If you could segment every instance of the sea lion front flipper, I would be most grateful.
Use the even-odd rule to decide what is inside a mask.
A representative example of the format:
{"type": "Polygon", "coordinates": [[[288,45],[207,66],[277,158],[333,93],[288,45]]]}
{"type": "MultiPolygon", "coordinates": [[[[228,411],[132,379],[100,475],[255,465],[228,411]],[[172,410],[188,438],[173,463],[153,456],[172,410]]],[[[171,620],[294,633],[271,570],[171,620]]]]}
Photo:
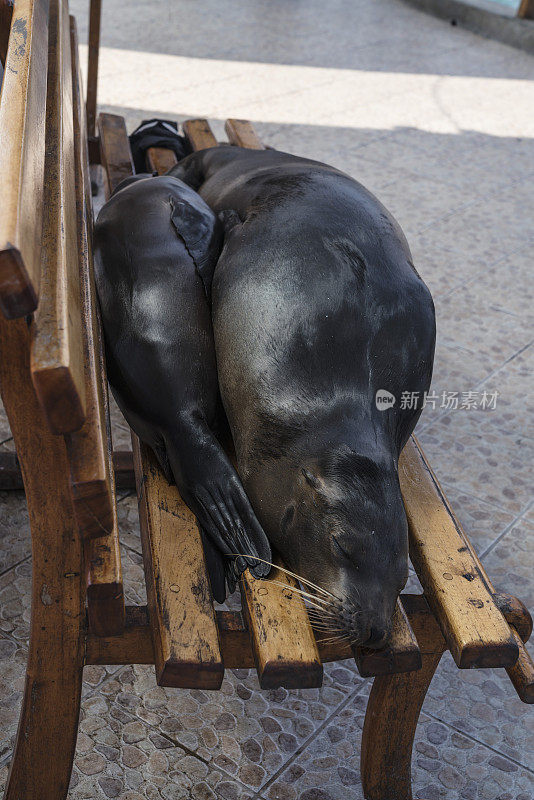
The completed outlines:
{"type": "Polygon", "coordinates": [[[263,577],[270,571],[271,549],[266,535],[257,519],[236,471],[213,434],[205,424],[199,425],[178,436],[166,438],[166,448],[174,477],[183,499],[196,516],[200,527],[226,558],[238,555],[236,562],[237,571],[241,572],[248,566],[256,577],[263,577]]]}
{"type": "Polygon", "coordinates": [[[223,603],[226,597],[226,589],[225,580],[226,574],[225,563],[228,559],[213,545],[210,538],[201,528],[200,530],[207,570],[211,586],[213,598],[219,603],[223,603]]]}
{"type": "Polygon", "coordinates": [[[201,529],[201,534],[207,570],[212,590],[212,595],[216,602],[223,603],[228,595],[231,595],[236,589],[239,579],[240,572],[236,565],[236,559],[222,555],[219,549],[214,546],[209,536],[201,529]]]}
{"type": "Polygon", "coordinates": [[[213,274],[223,243],[223,230],[220,221],[202,207],[198,207],[193,203],[182,202],[170,196],[169,198],[171,223],[177,235],[184,245],[193,262],[197,274],[201,279],[208,302],[210,301],[213,274]]]}

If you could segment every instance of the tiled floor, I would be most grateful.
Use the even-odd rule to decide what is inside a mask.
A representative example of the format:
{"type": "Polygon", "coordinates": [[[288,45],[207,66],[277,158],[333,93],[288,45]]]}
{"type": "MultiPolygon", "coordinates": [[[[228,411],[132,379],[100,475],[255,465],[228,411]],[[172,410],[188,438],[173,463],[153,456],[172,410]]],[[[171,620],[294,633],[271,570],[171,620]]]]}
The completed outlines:
{"type": "MultiPolygon", "coordinates": [[[[394,212],[409,238],[416,265],[434,294],[439,322],[434,387],[439,397],[436,409],[426,408],[418,428],[420,440],[496,585],[520,596],[534,612],[534,510],[531,473],[534,442],[533,342],[534,60],[525,54],[457,29],[393,0],[229,0],[223,4],[212,0],[104,0],[100,101],[105,109],[125,115],[130,129],[143,118],[207,116],[222,137],[222,120],[228,116],[252,118],[267,144],[336,164],[366,184],[394,212]],[[440,408],[442,392],[499,392],[495,410],[440,408]]],[[[156,686],[152,667],[86,668],[81,726],[70,798],[160,798],[296,800],[360,800],[359,746],[368,682],[359,678],[353,663],[328,666],[322,690],[260,692],[253,673],[228,671],[221,693],[164,690],[156,686]]],[[[495,671],[459,672],[447,656],[433,681],[418,730],[413,763],[416,796],[431,800],[532,800],[534,796],[534,712],[518,701],[506,674],[495,671]]],[[[0,779],[5,782],[22,690],[29,622],[30,544],[24,497],[6,492],[0,496],[0,779]]],[[[128,602],[145,601],[135,499],[127,495],[118,502],[128,602]]],[[[87,0],[73,0],[83,42],[86,36],[87,0]]],[[[116,446],[129,446],[127,428],[115,414],[116,446]]],[[[0,417],[0,448],[12,448],[7,422],[0,417]]]]}

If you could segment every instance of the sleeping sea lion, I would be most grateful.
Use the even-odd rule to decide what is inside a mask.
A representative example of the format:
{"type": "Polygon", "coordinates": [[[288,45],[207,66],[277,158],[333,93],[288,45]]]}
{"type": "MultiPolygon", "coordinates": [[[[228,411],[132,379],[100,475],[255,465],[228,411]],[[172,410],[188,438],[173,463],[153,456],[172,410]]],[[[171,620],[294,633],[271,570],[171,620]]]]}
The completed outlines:
{"type": "Polygon", "coordinates": [[[397,597],[408,578],[407,522],[398,480],[398,458],[421,413],[421,404],[415,409],[401,403],[402,392],[426,392],[430,386],[435,340],[435,316],[431,295],[413,266],[409,247],[399,225],[375,197],[351,177],[327,165],[272,150],[257,151],[223,146],[191,154],[169,172],[195,188],[215,212],[226,211],[227,231],[212,283],[212,314],[220,390],[236,449],[238,471],[261,525],[288,568],[321,589],[316,601],[339,634],[354,643],[378,648],[386,642],[397,597]],[[376,407],[382,389],[397,398],[393,405],[376,407]]]}
{"type": "MultiPolygon", "coordinates": [[[[223,225],[198,194],[175,178],[140,175],[123,181],[98,215],[94,237],[96,283],[102,314],[109,380],[118,405],[135,433],[154,450],[169,481],[175,481],[185,502],[196,515],[202,531],[222,553],[246,552],[250,558],[237,560],[239,571],[250,565],[257,576],[265,574],[269,567],[252,556],[270,560],[269,543],[252,509],[238,477],[217,438],[218,381],[208,298],[214,269],[223,241],[223,225]]],[[[223,562],[233,575],[233,560],[219,556],[204,537],[214,597],[222,602],[225,595],[223,562]]]]}

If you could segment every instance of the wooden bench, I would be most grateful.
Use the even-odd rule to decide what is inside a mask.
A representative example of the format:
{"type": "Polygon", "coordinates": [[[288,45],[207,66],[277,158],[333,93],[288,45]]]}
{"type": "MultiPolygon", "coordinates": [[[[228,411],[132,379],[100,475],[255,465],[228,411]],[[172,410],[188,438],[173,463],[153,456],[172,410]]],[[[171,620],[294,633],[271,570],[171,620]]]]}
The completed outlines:
{"type": "MultiPolygon", "coordinates": [[[[409,800],[411,793],[411,749],[421,705],[442,653],[449,648],[458,666],[506,668],[522,701],[534,702],[534,667],[523,645],[533,627],[528,612],[515,598],[498,595],[453,514],[415,438],[404,448],[399,473],[409,521],[411,557],[425,594],[400,596],[391,639],[383,651],[368,651],[331,641],[311,625],[304,603],[291,576],[278,567],[266,580],[255,580],[246,572],[241,582],[242,612],[214,609],[199,531],[176,488],[168,485],[151,451],[132,436],[133,464],[111,456],[105,368],[94,283],[91,244],[92,219],[86,122],[81,93],[75,24],[63,0],[15,0],[0,107],[1,175],[9,174],[0,216],[0,385],[17,452],[6,467],[15,485],[20,465],[30,517],[33,559],[32,613],[26,684],[18,732],[5,798],[59,800],[67,795],[76,739],[83,667],[89,664],[155,664],[157,683],[169,687],[219,689],[226,668],[256,668],[261,688],[321,686],[323,663],[353,657],[362,676],[375,676],[366,714],[362,746],[362,778],[365,796],[371,800],[409,800]],[[115,467],[119,465],[122,485],[136,477],[148,607],[125,607],[115,504],[115,467]],[[22,55],[17,35],[23,25],[31,32],[22,55]],[[48,78],[48,95],[43,98],[43,69],[48,78]]],[[[133,170],[124,119],[103,113],[98,119],[98,142],[109,193],[133,170]]],[[[206,120],[189,120],[183,127],[192,150],[217,144],[206,120]]],[[[232,145],[262,147],[250,123],[228,119],[225,130],[232,145]]],[[[160,173],[173,164],[173,155],[162,149],[148,154],[153,168],[160,173]]]]}

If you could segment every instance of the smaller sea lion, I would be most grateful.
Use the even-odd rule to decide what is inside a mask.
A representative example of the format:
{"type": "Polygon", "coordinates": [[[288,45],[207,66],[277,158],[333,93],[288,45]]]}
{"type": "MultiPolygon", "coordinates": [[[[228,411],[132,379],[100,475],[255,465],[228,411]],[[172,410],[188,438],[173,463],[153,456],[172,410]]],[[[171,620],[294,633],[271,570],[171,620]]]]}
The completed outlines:
{"type": "Polygon", "coordinates": [[[196,193],[175,177],[139,175],[122,182],[98,215],[94,236],[96,283],[101,307],[110,384],[119,407],[135,433],[153,449],[169,482],[175,481],[182,497],[196,516],[204,538],[214,597],[221,602],[225,596],[224,572],[232,583],[235,576],[234,561],[222,554],[245,553],[251,557],[236,559],[239,572],[249,566],[258,578],[269,571],[270,547],[235,470],[217,439],[217,413],[220,406],[209,298],[214,268],[223,243],[223,227],[219,219],[196,193]],[[210,546],[208,540],[217,546],[219,553],[210,546]]]}

